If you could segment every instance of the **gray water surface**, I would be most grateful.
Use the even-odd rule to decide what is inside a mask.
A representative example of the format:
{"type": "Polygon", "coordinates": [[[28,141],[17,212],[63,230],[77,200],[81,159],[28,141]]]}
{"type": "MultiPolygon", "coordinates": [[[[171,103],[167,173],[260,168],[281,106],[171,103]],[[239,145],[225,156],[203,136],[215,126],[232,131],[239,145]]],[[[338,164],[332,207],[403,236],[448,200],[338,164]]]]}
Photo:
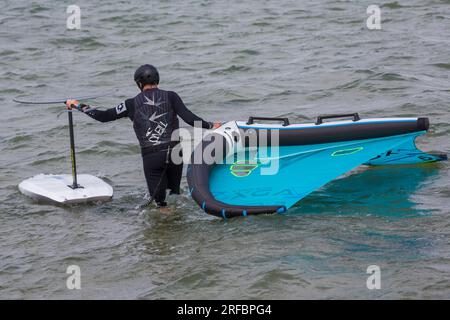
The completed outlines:
{"type": "Polygon", "coordinates": [[[173,213],[165,216],[154,209],[136,211],[135,206],[143,201],[146,191],[139,149],[129,119],[103,125],[81,114],[75,114],[79,172],[97,175],[115,187],[114,201],[105,204],[64,207],[37,204],[19,193],[17,185],[22,180],[39,173],[69,173],[67,121],[61,105],[26,106],[11,102],[16,95],[38,100],[114,90],[112,95],[95,100],[99,106],[111,107],[138,93],[131,77],[137,65],[150,62],[160,68],[161,88],[177,91],[191,110],[208,120],[246,119],[249,115],[290,117],[291,122],[312,121],[320,113],[359,112],[362,117],[429,116],[432,130],[417,142],[422,149],[450,152],[450,1],[439,0],[382,2],[364,1],[75,1],[81,8],[81,30],[66,30],[66,9],[73,1],[3,1],[0,16],[0,299],[142,298],[147,299],[204,299],[395,298],[450,298],[450,280],[449,163],[393,168],[362,168],[331,183],[303,200],[286,215],[248,217],[223,221],[202,212],[187,194],[186,179],[182,178],[183,195],[169,200],[173,213]],[[371,3],[381,6],[382,30],[368,30],[366,9],[371,3]],[[79,265],[82,273],[81,290],[66,289],[67,266],[79,265]],[[381,267],[382,289],[367,290],[367,266],[376,265],[381,267]]]}

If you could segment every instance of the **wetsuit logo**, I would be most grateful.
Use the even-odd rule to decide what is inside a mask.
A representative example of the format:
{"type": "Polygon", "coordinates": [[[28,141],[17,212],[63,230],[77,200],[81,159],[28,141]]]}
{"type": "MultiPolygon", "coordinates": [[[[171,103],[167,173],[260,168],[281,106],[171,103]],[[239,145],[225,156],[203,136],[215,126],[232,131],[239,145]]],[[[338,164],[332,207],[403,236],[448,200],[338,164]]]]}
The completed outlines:
{"type": "Polygon", "coordinates": [[[144,96],[144,97],[146,101],[145,103],[144,101],[144,105],[159,107],[163,104],[166,102],[159,99],[157,102],[153,102],[155,101],[151,99],[146,96],[144,96]]]}
{"type": "Polygon", "coordinates": [[[158,123],[155,120],[165,115],[166,114],[168,113],[159,114],[161,115],[156,115],[156,113],[155,111],[149,119],[151,121],[155,123],[158,123]]]}
{"type": "MultiPolygon", "coordinates": [[[[158,119],[162,117],[167,114],[167,112],[157,115],[156,111],[148,118],[151,123],[145,135],[149,142],[155,145],[161,144],[160,140],[167,128],[168,124],[158,119]],[[155,124],[156,126],[152,125],[155,124]]],[[[144,105],[146,105],[159,108],[159,109],[163,109],[161,106],[166,102],[159,98],[156,102],[148,97],[144,96],[145,100],[144,105]]]]}
{"type": "Polygon", "coordinates": [[[134,100],[134,110],[129,111],[133,122],[133,127],[140,144],[141,148],[150,148],[170,143],[173,123],[175,119],[174,111],[172,108],[171,100],[166,91],[155,89],[150,92],[143,92],[136,96],[134,100]]]}
{"type": "Polygon", "coordinates": [[[127,110],[124,102],[120,103],[120,104],[116,106],[116,114],[119,114],[127,110]]]}
{"type": "Polygon", "coordinates": [[[156,145],[161,143],[160,140],[161,137],[164,133],[167,127],[167,123],[160,121],[156,121],[156,118],[157,119],[167,114],[168,113],[159,114],[161,115],[156,115],[155,111],[149,119],[152,122],[156,124],[156,128],[149,127],[147,131],[146,136],[148,139],[148,141],[156,145]]]}

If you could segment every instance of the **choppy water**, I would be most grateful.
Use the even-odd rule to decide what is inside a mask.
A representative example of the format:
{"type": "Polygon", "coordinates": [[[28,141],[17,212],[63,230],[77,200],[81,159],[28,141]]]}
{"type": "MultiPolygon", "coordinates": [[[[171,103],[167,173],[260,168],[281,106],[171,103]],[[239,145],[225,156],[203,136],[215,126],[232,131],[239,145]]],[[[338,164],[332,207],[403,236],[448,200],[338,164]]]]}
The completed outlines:
{"type": "Polygon", "coordinates": [[[66,7],[74,1],[3,1],[0,16],[0,298],[210,298],[450,298],[449,163],[399,168],[360,169],[306,198],[286,216],[260,216],[224,221],[205,215],[187,195],[169,201],[175,213],[167,217],[153,210],[141,212],[134,209],[146,193],[138,147],[129,120],[102,125],[80,114],[75,115],[79,171],[98,175],[114,185],[115,201],[106,204],[59,207],[36,204],[18,193],[17,183],[37,173],[69,173],[66,116],[57,117],[59,106],[22,106],[10,101],[18,95],[33,95],[42,98],[116,90],[113,95],[97,100],[100,105],[112,106],[137,92],[131,78],[136,65],[154,63],[160,70],[163,88],[177,90],[191,109],[208,120],[244,119],[250,115],[290,117],[294,121],[312,120],[318,113],[359,112],[363,116],[430,116],[431,132],[418,143],[423,149],[450,152],[450,36],[450,1],[433,0],[388,2],[358,1],[75,1],[82,8],[82,30],[66,31],[66,7]],[[365,27],[366,9],[371,3],[382,6],[382,30],[372,31],[365,27]],[[73,263],[82,267],[82,290],[67,291],[65,268],[73,263]],[[366,268],[373,263],[381,267],[382,290],[366,289],[366,268]]]}

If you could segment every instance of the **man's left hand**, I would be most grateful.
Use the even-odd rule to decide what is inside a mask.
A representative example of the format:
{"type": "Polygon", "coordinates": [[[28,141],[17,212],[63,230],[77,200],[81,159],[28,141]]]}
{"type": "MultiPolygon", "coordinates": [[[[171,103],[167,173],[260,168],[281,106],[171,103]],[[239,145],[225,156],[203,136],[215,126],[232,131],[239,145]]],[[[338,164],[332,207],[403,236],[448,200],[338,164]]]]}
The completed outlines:
{"type": "Polygon", "coordinates": [[[216,129],[220,127],[222,124],[221,122],[214,122],[213,125],[212,129],[216,129]]]}

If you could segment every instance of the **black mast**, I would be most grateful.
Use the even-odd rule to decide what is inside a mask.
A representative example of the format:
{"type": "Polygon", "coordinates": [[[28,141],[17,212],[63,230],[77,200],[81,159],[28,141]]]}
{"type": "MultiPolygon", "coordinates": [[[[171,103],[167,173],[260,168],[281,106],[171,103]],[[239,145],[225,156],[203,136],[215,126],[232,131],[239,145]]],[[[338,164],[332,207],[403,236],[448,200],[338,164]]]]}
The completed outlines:
{"type": "Polygon", "coordinates": [[[74,132],[73,127],[73,120],[72,111],[70,108],[68,111],[69,128],[70,138],[70,154],[71,158],[72,170],[73,184],[68,186],[73,189],[79,188],[82,188],[77,182],[76,159],[75,152],[74,132]]]}

